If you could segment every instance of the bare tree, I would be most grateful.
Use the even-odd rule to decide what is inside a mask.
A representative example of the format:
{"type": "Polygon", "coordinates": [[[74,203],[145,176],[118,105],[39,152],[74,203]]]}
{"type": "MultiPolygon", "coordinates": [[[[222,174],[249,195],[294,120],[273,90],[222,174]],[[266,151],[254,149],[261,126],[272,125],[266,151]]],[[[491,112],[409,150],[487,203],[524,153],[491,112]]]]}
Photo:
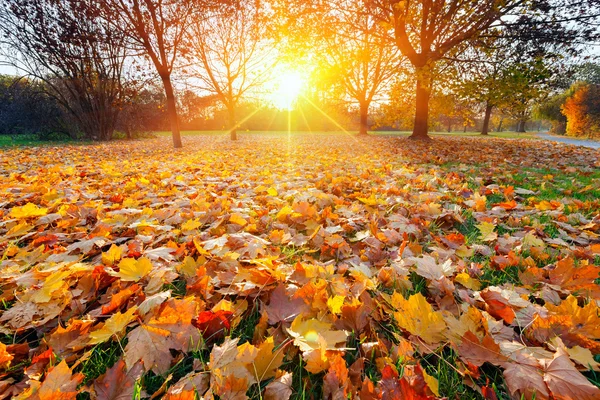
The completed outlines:
{"type": "Polygon", "coordinates": [[[134,48],[147,56],[151,61],[163,84],[167,103],[167,111],[170,121],[174,148],[181,148],[182,144],[174,89],[172,79],[172,75],[175,64],[181,54],[181,47],[187,28],[192,21],[194,13],[198,12],[198,2],[194,0],[95,0],[102,9],[106,20],[111,24],[112,28],[121,32],[128,37],[134,48]]]}
{"type": "Polygon", "coordinates": [[[231,140],[237,140],[238,118],[236,110],[242,98],[264,83],[275,64],[274,49],[274,42],[266,36],[265,9],[263,3],[252,0],[242,0],[231,6],[215,10],[191,22],[188,39],[190,68],[199,83],[197,87],[202,90],[215,95],[228,111],[231,140]]]}
{"type": "Polygon", "coordinates": [[[107,140],[112,137],[120,109],[120,103],[123,94],[122,77],[125,54],[124,40],[122,36],[106,27],[93,3],[73,0],[56,1],[50,0],[4,0],[0,6],[0,29],[5,56],[18,71],[44,81],[49,91],[69,113],[79,128],[90,139],[107,140]]]}
{"type": "Polygon", "coordinates": [[[323,35],[320,39],[323,48],[316,52],[336,78],[335,82],[341,85],[348,96],[358,103],[360,119],[360,125],[359,134],[366,135],[368,131],[368,113],[372,102],[388,85],[397,72],[400,66],[400,58],[397,48],[384,39],[381,25],[373,16],[368,14],[363,4],[353,0],[334,1],[326,11],[327,24],[323,24],[323,17],[319,16],[318,20],[322,27],[323,35]]]}

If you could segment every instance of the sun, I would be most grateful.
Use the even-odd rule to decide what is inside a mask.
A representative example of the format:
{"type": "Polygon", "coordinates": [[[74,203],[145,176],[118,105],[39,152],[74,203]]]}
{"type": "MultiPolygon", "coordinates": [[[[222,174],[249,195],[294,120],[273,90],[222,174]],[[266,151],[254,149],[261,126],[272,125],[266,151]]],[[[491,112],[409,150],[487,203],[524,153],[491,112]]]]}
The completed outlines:
{"type": "Polygon", "coordinates": [[[294,71],[288,71],[279,75],[276,82],[275,90],[270,96],[271,101],[273,102],[274,106],[282,110],[291,110],[302,91],[305,83],[302,75],[294,71]]]}

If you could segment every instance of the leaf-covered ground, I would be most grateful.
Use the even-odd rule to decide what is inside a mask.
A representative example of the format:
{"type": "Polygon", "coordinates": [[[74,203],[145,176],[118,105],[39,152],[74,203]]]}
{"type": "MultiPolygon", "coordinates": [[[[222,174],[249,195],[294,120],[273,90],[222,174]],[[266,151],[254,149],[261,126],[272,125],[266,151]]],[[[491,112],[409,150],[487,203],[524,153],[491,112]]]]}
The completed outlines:
{"type": "Polygon", "coordinates": [[[102,145],[11,149],[0,153],[1,310],[0,398],[33,399],[123,399],[148,397],[174,399],[418,399],[451,398],[600,399],[600,284],[600,152],[535,141],[438,137],[432,144],[415,143],[403,138],[380,137],[358,138],[341,135],[243,136],[236,144],[219,135],[188,138],[183,151],[173,151],[165,139],[102,145]]]}

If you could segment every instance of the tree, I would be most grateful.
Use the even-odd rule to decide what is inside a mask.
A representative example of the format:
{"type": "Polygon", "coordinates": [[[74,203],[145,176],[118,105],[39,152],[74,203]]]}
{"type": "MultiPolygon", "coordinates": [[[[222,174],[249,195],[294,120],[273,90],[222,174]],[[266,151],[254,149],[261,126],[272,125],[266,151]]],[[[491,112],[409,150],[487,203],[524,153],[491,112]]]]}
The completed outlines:
{"type": "Polygon", "coordinates": [[[582,136],[595,137],[600,134],[600,85],[584,83],[576,83],[571,90],[572,94],[567,99],[562,107],[562,113],[567,117],[566,133],[570,136],[582,136]]]}
{"type": "Polygon", "coordinates": [[[199,89],[215,94],[228,111],[231,140],[236,140],[238,124],[236,110],[241,99],[251,91],[264,83],[275,64],[273,41],[266,38],[265,9],[263,3],[252,0],[241,0],[234,5],[214,10],[201,18],[191,21],[189,35],[186,42],[189,48],[188,58],[195,78],[199,80],[199,89]]]}
{"type": "Polygon", "coordinates": [[[317,44],[316,56],[329,72],[329,76],[334,78],[333,83],[341,86],[349,97],[358,104],[360,120],[359,134],[366,135],[368,131],[368,113],[372,102],[389,85],[392,78],[397,73],[400,66],[400,58],[397,49],[387,41],[383,39],[384,33],[381,26],[375,18],[367,13],[364,5],[354,0],[335,1],[317,15],[317,22],[321,28],[322,36],[317,44]]]}
{"type": "Polygon", "coordinates": [[[123,93],[122,78],[125,55],[124,39],[121,35],[106,27],[96,8],[91,3],[74,0],[55,1],[51,0],[5,0],[0,7],[0,28],[9,61],[16,69],[44,82],[49,94],[56,98],[69,113],[79,129],[90,139],[107,140],[112,138],[119,112],[123,93]]]}
{"type": "Polygon", "coordinates": [[[536,106],[534,113],[538,118],[550,121],[552,125],[551,132],[555,134],[562,135],[566,134],[566,129],[567,119],[562,112],[562,108],[568,97],[567,93],[561,93],[563,94],[558,94],[551,97],[547,100],[536,106]]]}
{"type": "Polygon", "coordinates": [[[102,9],[107,22],[111,24],[112,28],[121,32],[128,37],[133,48],[145,54],[150,60],[161,80],[166,95],[167,111],[170,121],[174,148],[181,148],[182,145],[175,93],[172,80],[172,75],[175,65],[181,53],[181,46],[188,27],[195,14],[200,12],[197,0],[95,0],[102,9]]]}
{"type": "Polygon", "coordinates": [[[36,134],[40,139],[45,139],[57,134],[66,134],[63,110],[58,102],[52,97],[47,94],[47,89],[43,83],[38,80],[0,75],[0,135],[36,134]]]}
{"type": "Polygon", "coordinates": [[[501,104],[502,111],[517,121],[516,132],[525,132],[525,124],[531,117],[535,105],[544,101],[550,91],[548,86],[548,82],[551,72],[546,66],[543,59],[535,59],[528,62],[515,63],[502,72],[501,81],[504,88],[502,92],[505,98],[501,104]]]}
{"type": "Polygon", "coordinates": [[[564,31],[583,33],[586,37],[590,35],[590,27],[581,28],[573,26],[572,21],[589,20],[597,17],[594,0],[582,1],[568,9],[568,0],[483,0],[475,1],[453,0],[364,0],[370,13],[379,18],[382,23],[389,24],[392,39],[402,53],[407,57],[414,69],[416,80],[416,105],[414,129],[411,139],[428,139],[429,104],[434,67],[441,60],[457,50],[466,42],[474,39],[492,28],[509,25],[529,26],[530,31],[529,35],[542,35],[549,40],[567,40],[574,35],[564,35],[564,31]],[[565,10],[572,11],[572,17],[564,17],[565,10]],[[510,14],[521,15],[506,19],[510,14]],[[556,34],[561,31],[562,37],[556,34]]]}

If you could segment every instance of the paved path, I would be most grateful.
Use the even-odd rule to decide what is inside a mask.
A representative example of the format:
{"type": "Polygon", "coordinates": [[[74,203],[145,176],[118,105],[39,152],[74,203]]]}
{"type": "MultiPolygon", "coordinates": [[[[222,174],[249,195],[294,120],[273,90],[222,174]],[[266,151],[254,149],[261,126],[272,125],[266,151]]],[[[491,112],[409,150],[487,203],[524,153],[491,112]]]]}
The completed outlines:
{"type": "Polygon", "coordinates": [[[596,149],[600,149],[600,142],[596,141],[567,138],[567,137],[556,136],[544,133],[538,133],[537,135],[541,138],[547,140],[585,147],[596,149]]]}

